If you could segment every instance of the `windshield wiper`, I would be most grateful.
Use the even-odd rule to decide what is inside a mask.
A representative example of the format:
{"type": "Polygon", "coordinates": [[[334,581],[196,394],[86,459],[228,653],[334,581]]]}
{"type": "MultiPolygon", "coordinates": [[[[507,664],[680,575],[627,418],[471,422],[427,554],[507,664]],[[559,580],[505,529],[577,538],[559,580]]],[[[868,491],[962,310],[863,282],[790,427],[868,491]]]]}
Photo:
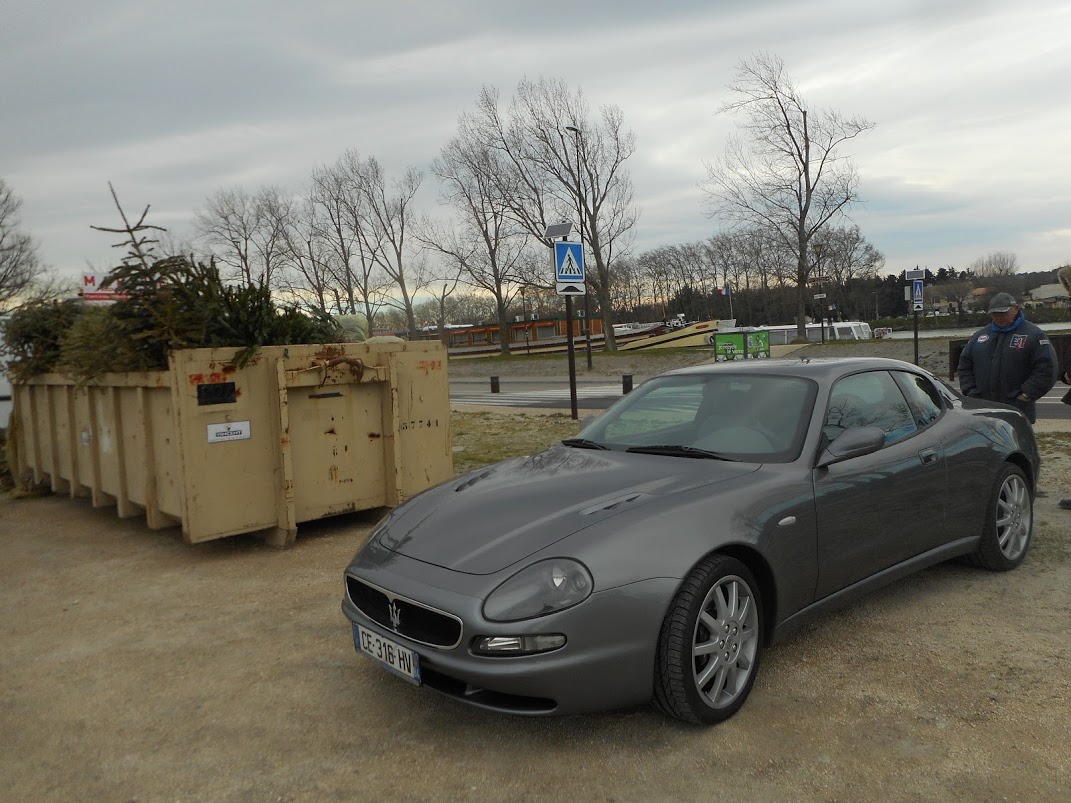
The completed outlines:
{"type": "Polygon", "coordinates": [[[582,438],[571,438],[562,440],[561,443],[566,446],[570,447],[591,449],[600,450],[607,450],[609,447],[594,441],[582,438]]]}
{"type": "Polygon", "coordinates": [[[733,462],[740,462],[739,458],[716,452],[689,446],[679,445],[655,445],[653,446],[634,446],[625,450],[630,453],[636,453],[706,459],[714,459],[733,462]]]}

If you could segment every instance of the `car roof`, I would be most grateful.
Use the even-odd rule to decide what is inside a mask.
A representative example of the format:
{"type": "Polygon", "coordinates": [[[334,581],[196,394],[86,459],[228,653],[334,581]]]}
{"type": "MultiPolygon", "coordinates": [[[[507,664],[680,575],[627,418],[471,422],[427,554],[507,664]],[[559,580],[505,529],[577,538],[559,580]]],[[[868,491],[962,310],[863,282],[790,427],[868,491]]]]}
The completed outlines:
{"type": "Polygon", "coordinates": [[[928,372],[910,363],[895,359],[871,357],[818,358],[785,358],[738,360],[708,363],[669,371],[663,376],[723,373],[743,373],[763,375],[794,376],[808,378],[818,381],[830,381],[845,374],[868,370],[904,370],[927,374],[928,372]]]}

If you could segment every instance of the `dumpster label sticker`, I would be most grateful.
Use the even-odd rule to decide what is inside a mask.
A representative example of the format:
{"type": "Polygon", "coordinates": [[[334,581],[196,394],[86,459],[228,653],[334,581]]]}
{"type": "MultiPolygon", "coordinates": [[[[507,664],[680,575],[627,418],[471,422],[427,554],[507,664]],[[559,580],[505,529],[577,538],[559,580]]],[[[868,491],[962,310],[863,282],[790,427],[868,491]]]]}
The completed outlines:
{"type": "Polygon", "coordinates": [[[403,431],[412,429],[427,428],[439,428],[440,424],[438,419],[422,419],[420,420],[400,421],[399,429],[403,431]]]}
{"type": "Polygon", "coordinates": [[[250,420],[207,425],[208,443],[217,443],[236,440],[251,439],[251,433],[250,420]]]}

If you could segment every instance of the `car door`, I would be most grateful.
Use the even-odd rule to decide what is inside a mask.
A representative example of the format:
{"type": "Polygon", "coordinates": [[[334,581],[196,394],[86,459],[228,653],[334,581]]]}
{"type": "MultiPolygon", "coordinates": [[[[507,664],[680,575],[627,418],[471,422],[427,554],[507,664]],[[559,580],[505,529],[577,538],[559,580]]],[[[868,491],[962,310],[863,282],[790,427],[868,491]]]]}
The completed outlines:
{"type": "Polygon", "coordinates": [[[944,483],[945,517],[943,526],[934,525],[915,528],[915,535],[919,540],[919,553],[944,545],[953,540],[977,535],[984,513],[984,505],[979,503],[978,489],[980,476],[976,453],[986,450],[978,443],[984,439],[965,438],[961,424],[955,417],[948,414],[951,408],[933,377],[906,371],[893,371],[893,375],[903,390],[920,429],[926,432],[925,438],[934,444],[939,444],[945,471],[944,483]]]}
{"type": "Polygon", "coordinates": [[[945,464],[941,448],[918,436],[921,429],[900,387],[888,371],[868,371],[844,377],[833,386],[827,405],[823,433],[831,441],[850,426],[878,426],[885,434],[885,445],[876,452],[813,470],[813,477],[818,521],[819,575],[815,599],[822,598],[910,558],[922,550],[915,532],[920,527],[941,526],[945,511],[945,464]]]}

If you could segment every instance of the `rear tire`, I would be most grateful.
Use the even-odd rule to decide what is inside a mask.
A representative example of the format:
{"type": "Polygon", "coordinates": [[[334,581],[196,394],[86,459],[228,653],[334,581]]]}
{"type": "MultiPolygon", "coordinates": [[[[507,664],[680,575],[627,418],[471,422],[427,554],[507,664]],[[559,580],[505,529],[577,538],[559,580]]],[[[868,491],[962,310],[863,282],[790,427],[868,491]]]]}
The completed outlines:
{"type": "Polygon", "coordinates": [[[976,552],[969,557],[969,562],[976,566],[992,571],[1008,571],[1018,566],[1025,558],[1031,541],[1033,520],[1032,509],[1033,501],[1025,474],[1018,466],[1008,463],[996,479],[986,514],[983,533],[976,552]]]}
{"type": "Polygon", "coordinates": [[[754,576],[741,561],[722,555],[714,555],[699,563],[685,581],[670,606],[663,623],[657,646],[653,700],[657,708],[672,717],[698,724],[711,724],[725,720],[737,712],[745,702],[755,681],[762,652],[762,602],[754,576]]]}

